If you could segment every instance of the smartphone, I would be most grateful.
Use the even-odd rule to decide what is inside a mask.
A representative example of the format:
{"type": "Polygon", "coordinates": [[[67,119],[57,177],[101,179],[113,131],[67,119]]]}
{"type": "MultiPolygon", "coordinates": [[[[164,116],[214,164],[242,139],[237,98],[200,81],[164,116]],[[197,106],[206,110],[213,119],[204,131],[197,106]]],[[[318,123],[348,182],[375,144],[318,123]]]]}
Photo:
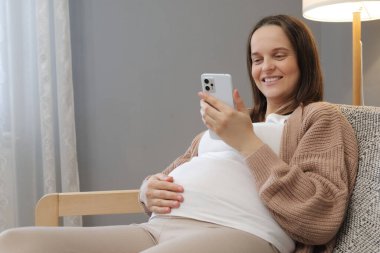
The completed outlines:
{"type": "Polygon", "coordinates": [[[233,90],[232,79],[230,74],[223,74],[207,73],[203,73],[201,76],[202,90],[219,99],[227,104],[232,107],[234,107],[233,96],[232,97],[233,90]]]}
{"type": "MultiPolygon", "coordinates": [[[[233,96],[232,97],[233,90],[232,79],[230,74],[221,74],[209,73],[205,73],[201,75],[202,90],[219,99],[227,104],[232,107],[234,107],[233,96]]],[[[214,132],[210,130],[208,132],[211,139],[219,140],[221,138],[214,132]]]]}

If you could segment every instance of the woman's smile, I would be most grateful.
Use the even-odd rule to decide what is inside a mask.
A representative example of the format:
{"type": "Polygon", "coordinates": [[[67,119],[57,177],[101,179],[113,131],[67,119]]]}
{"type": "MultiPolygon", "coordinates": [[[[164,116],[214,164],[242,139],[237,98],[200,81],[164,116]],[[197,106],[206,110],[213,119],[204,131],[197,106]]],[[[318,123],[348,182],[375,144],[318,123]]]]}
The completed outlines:
{"type": "Polygon", "coordinates": [[[276,83],[278,83],[276,82],[284,77],[282,76],[268,76],[263,78],[262,77],[261,82],[267,85],[272,85],[276,83]]]}

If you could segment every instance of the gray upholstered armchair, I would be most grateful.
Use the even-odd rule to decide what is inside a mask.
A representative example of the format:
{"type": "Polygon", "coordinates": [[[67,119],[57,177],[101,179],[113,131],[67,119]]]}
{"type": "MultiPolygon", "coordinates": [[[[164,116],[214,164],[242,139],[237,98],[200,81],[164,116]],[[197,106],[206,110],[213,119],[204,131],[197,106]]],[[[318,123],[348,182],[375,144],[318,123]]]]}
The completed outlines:
{"type": "MultiPolygon", "coordinates": [[[[369,253],[380,252],[380,134],[380,107],[337,105],[341,110],[353,127],[356,133],[359,144],[359,168],[355,186],[345,221],[339,233],[334,253],[369,253]]],[[[59,217],[71,215],[89,215],[144,212],[138,201],[138,190],[124,190],[122,191],[88,192],[72,193],[57,193],[44,196],[37,205],[36,210],[36,226],[58,226],[59,217]]]]}
{"type": "Polygon", "coordinates": [[[380,107],[339,105],[340,109],[354,128],[359,144],[359,165],[358,174],[345,221],[339,233],[337,244],[334,253],[343,253],[354,252],[367,253],[380,252],[380,107]]]}

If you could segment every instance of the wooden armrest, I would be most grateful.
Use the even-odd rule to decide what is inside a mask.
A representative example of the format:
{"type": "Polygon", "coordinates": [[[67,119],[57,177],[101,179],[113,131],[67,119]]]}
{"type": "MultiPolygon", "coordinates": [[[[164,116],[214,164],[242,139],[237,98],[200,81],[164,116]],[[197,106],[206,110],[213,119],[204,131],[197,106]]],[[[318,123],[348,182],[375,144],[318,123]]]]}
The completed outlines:
{"type": "Polygon", "coordinates": [[[144,211],[138,200],[139,190],[135,189],[135,190],[100,191],[80,192],[58,193],[47,194],[38,201],[35,211],[35,226],[59,226],[59,217],[79,215],[90,215],[113,214],[136,213],[140,213],[144,211]]]}

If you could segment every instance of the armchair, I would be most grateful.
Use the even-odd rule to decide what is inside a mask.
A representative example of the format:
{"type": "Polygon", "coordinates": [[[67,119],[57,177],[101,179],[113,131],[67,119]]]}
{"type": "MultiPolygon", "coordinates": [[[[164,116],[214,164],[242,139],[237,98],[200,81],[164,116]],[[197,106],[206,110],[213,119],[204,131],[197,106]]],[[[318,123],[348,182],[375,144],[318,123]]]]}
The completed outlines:
{"type": "Polygon", "coordinates": [[[138,213],[144,212],[144,211],[138,200],[139,189],[133,190],[98,191],[84,192],[52,193],[44,196],[38,201],[35,210],[35,226],[58,226],[60,217],[68,216],[83,215],[119,214],[138,213]]]}
{"type": "MultiPolygon", "coordinates": [[[[337,105],[353,127],[359,144],[359,167],[358,174],[345,221],[337,237],[337,243],[333,253],[361,252],[366,253],[380,251],[380,145],[380,107],[341,105],[337,105]]],[[[123,190],[121,191],[109,191],[70,193],[57,193],[49,194],[41,198],[36,207],[35,222],[37,226],[58,226],[59,217],[74,215],[91,215],[104,214],[135,213],[144,212],[138,201],[138,190],[123,190]]]]}

